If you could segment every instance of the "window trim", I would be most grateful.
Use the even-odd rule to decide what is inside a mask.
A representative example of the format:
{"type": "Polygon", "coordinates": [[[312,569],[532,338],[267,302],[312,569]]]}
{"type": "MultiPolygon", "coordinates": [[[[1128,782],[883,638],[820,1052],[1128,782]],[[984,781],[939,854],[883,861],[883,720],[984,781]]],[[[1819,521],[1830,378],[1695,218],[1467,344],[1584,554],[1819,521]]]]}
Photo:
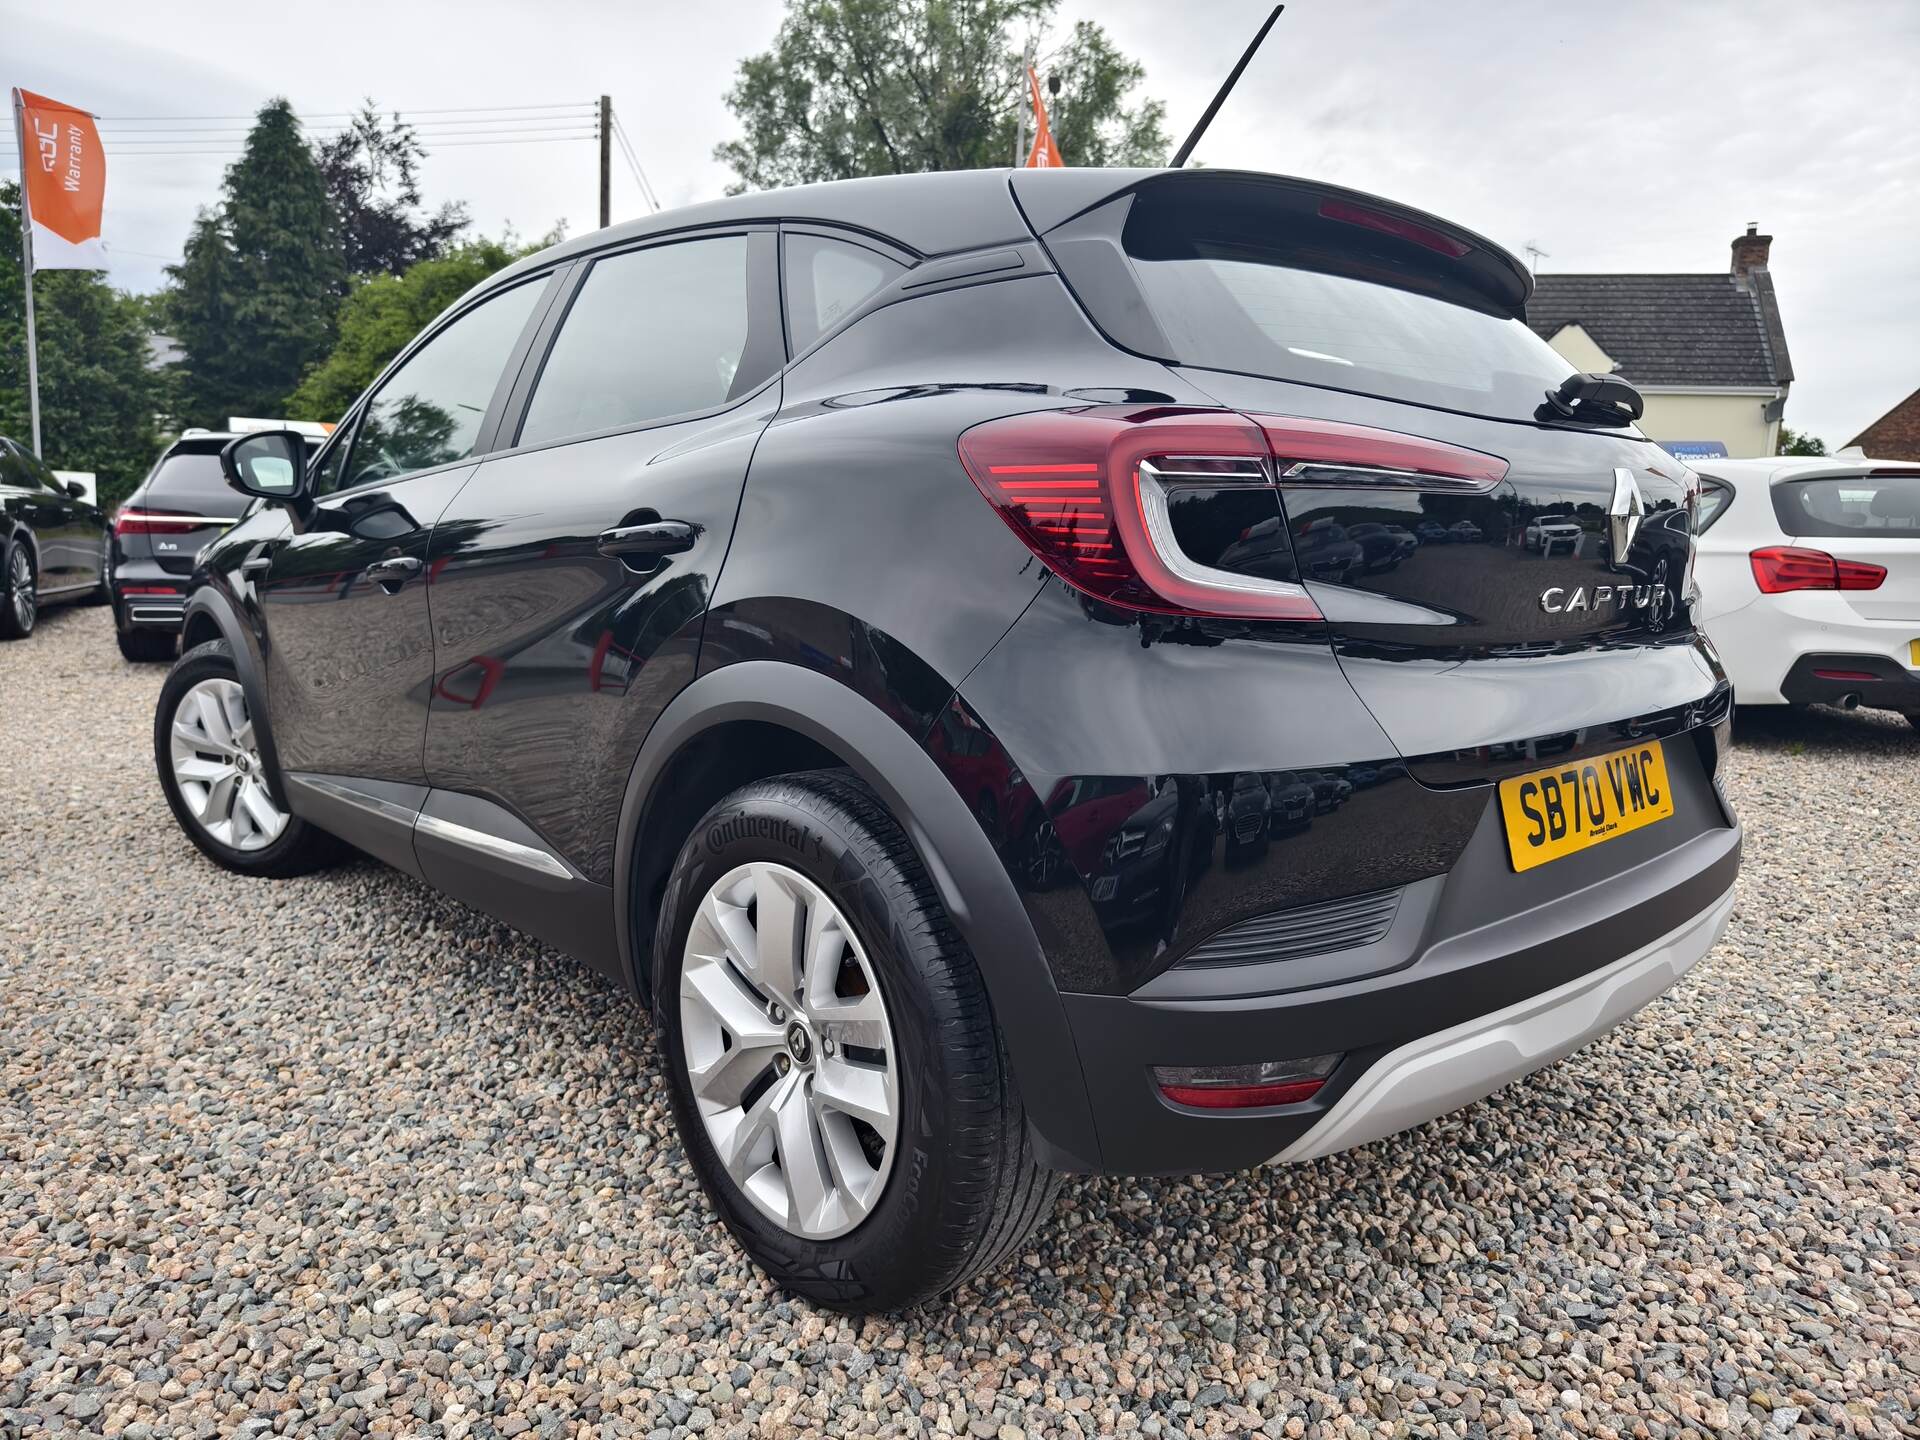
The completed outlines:
{"type": "Polygon", "coordinates": [[[456,460],[350,485],[309,498],[316,503],[330,502],[335,498],[436,473],[464,464],[476,464],[492,451],[517,376],[574,264],[569,261],[486,290],[449,309],[413,338],[390,362],[354,402],[326,442],[309,458],[307,474],[315,475],[337,446],[347,446],[347,459],[370,400],[420,350],[454,324],[484,304],[524,285],[541,284],[546,288],[536,302],[503,365],[470,452],[456,460]]]}
{"type": "Polygon", "coordinates": [[[522,367],[501,419],[499,435],[513,438],[492,453],[504,455],[520,454],[718,417],[744,406],[779,381],[788,364],[783,309],[780,303],[777,226],[769,222],[688,228],[601,250],[578,258],[561,291],[549,305],[547,319],[522,367]],[[639,251],[740,236],[748,241],[747,263],[748,330],[740,366],[768,364],[767,373],[747,391],[716,406],[648,418],[638,422],[549,437],[523,445],[519,439],[533,396],[572,308],[598,262],[639,251]]]}
{"type": "Polygon", "coordinates": [[[1702,473],[1700,477],[1701,488],[1703,492],[1709,488],[1725,492],[1727,497],[1699,528],[1695,533],[1695,538],[1704,535],[1713,528],[1725,514],[1737,497],[1739,490],[1729,482],[1717,476],[1702,473]]]}

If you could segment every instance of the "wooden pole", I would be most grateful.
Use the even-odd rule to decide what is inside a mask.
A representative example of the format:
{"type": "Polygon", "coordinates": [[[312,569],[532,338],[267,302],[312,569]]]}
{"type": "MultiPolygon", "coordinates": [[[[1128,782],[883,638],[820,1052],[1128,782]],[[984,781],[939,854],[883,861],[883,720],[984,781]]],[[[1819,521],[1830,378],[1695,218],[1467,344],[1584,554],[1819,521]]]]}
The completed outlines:
{"type": "Polygon", "coordinates": [[[599,101],[599,225],[603,229],[611,224],[611,170],[612,112],[610,96],[601,95],[599,101]]]}

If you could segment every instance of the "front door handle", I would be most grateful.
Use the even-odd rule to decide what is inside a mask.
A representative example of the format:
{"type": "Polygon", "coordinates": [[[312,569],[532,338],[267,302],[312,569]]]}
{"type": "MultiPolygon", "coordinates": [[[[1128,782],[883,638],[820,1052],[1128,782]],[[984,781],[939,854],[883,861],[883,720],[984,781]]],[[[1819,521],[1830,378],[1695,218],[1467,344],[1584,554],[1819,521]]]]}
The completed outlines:
{"type": "Polygon", "coordinates": [[[418,557],[402,555],[383,559],[368,566],[365,572],[367,578],[377,582],[389,593],[395,593],[405,581],[422,569],[422,562],[418,557]]]}
{"type": "Polygon", "coordinates": [[[683,552],[691,548],[700,534],[700,526],[675,520],[662,520],[649,523],[619,527],[600,533],[597,550],[603,555],[620,558],[658,556],[683,552]]]}
{"type": "Polygon", "coordinates": [[[250,557],[242,562],[238,568],[242,575],[249,578],[255,578],[268,572],[272,564],[272,556],[264,554],[250,557]]]}

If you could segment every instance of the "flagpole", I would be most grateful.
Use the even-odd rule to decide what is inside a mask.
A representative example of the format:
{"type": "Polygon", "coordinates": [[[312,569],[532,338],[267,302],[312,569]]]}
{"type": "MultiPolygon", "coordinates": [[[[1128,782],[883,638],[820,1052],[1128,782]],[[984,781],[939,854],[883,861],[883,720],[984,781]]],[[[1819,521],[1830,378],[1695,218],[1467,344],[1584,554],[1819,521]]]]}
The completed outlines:
{"type": "Polygon", "coordinates": [[[37,368],[37,351],[34,308],[32,238],[26,178],[26,169],[29,152],[26,143],[23,105],[20,92],[16,86],[13,93],[17,148],[21,163],[20,200],[22,235],[22,260],[25,294],[25,332],[29,385],[31,448],[37,459],[42,456],[41,429],[37,368]]]}

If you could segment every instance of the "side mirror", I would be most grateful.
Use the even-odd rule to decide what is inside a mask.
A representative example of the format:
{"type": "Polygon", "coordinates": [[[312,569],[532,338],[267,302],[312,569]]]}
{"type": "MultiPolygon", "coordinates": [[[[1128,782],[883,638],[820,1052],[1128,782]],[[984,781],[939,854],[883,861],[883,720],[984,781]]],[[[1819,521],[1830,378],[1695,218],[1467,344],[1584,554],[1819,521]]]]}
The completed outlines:
{"type": "Polygon", "coordinates": [[[68,498],[79,499],[85,499],[87,494],[86,487],[79,481],[64,481],[62,485],[62,489],[68,498]]]}
{"type": "Polygon", "coordinates": [[[253,432],[229,442],[221,452],[221,465],[227,483],[242,494],[269,500],[295,500],[306,494],[306,441],[298,432],[287,430],[253,432]]]}

